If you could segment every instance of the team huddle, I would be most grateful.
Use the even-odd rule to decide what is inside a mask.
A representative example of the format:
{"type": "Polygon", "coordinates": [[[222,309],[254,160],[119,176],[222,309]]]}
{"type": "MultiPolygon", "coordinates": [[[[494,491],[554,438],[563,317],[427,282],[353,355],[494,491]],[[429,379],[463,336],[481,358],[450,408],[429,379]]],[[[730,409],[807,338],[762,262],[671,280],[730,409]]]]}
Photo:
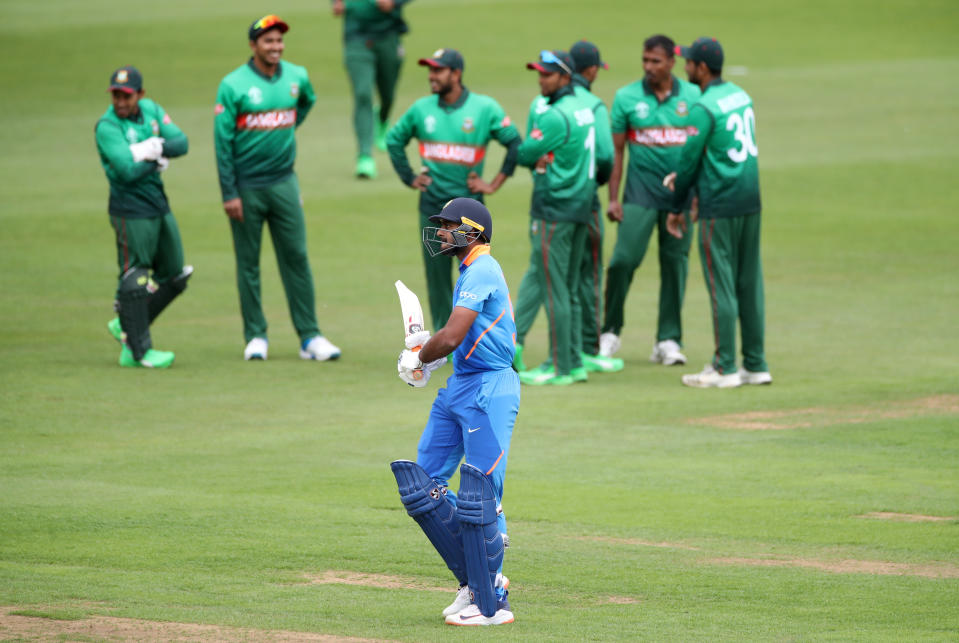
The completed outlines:
{"type": "MultiPolygon", "coordinates": [[[[626,297],[654,229],[657,233],[660,269],[659,314],[651,360],[664,365],[684,364],[681,316],[693,227],[698,221],[700,253],[712,314],[716,353],[701,372],[682,376],[683,385],[701,388],[727,388],[773,381],[765,360],[763,284],[759,252],[760,203],[753,103],[744,90],[722,78],[723,50],[715,39],[699,38],[689,47],[677,47],[669,37],[655,34],[642,44],[643,78],[618,90],[610,110],[591,90],[605,64],[596,45],[580,40],[567,51],[543,49],[527,68],[536,72],[539,90],[530,107],[523,136],[497,101],[464,86],[465,58],[448,47],[418,60],[428,71],[430,95],[418,100],[390,128],[389,114],[400,63],[403,0],[333,1],[334,14],[344,16],[344,51],[353,86],[358,178],[376,178],[373,145],[386,150],[401,182],[419,192],[419,214],[432,332],[412,328],[397,364],[400,379],[419,389],[452,355],[452,374],[438,391],[413,461],[396,459],[391,465],[403,503],[458,581],[456,597],[442,614],[453,625],[496,625],[514,622],[502,562],[509,543],[501,500],[512,433],[520,402],[520,386],[567,386],[587,381],[591,373],[621,372],[620,350],[626,297]],[[483,202],[511,177],[518,165],[530,169],[533,185],[529,215],[530,260],[513,303],[503,271],[490,252],[494,218],[483,202]],[[547,315],[549,354],[540,365],[528,368],[524,344],[541,306],[547,315]],[[490,182],[483,178],[487,146],[494,139],[505,148],[504,161],[490,182]],[[618,227],[613,255],[603,273],[604,215],[618,227]],[[405,150],[415,137],[422,169],[414,171],[405,150]],[[688,83],[672,74],[676,54],[685,58],[688,83]],[[374,84],[380,93],[380,113],[374,117],[371,100],[374,84]],[[598,189],[608,184],[608,208],[602,213],[598,189]],[[737,321],[742,341],[742,366],[737,368],[737,321]],[[461,488],[453,493],[447,482],[458,470],[461,488]]],[[[248,31],[251,59],[223,78],[217,95],[214,120],[216,161],[224,211],[232,231],[246,360],[268,359],[267,323],[261,305],[259,263],[263,226],[269,227],[302,359],[335,360],[342,352],[320,333],[299,187],[294,171],[296,132],[316,100],[306,69],[282,59],[287,23],[272,14],[253,22],[248,31]]],[[[119,275],[109,332],[121,343],[121,367],[168,368],[175,354],[153,348],[149,327],[163,309],[184,291],[194,269],[185,263],[180,235],[159,177],[171,160],[188,153],[187,137],[157,103],[144,97],[143,78],[134,67],[120,68],[110,78],[112,104],[96,125],[96,143],[110,186],[109,215],[116,237],[119,275]]]]}

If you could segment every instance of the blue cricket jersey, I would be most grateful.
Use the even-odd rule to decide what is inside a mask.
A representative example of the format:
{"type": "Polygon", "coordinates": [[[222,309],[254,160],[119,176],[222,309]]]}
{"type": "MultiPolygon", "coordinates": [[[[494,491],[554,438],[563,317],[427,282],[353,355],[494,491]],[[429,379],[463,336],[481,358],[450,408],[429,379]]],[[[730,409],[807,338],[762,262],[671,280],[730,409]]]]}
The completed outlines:
{"type": "Polygon", "coordinates": [[[515,351],[515,322],[507,284],[500,265],[490,254],[490,248],[487,244],[474,247],[460,265],[460,275],[453,291],[453,305],[464,307],[479,313],[465,338],[453,353],[453,374],[469,374],[486,371],[495,371],[511,368],[515,351]]]}

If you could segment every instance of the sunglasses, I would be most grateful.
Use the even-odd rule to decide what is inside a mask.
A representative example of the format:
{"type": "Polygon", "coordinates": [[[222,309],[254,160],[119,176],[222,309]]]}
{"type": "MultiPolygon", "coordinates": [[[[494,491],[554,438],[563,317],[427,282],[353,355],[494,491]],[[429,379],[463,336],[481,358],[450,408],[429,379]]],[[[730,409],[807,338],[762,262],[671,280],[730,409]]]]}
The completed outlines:
{"type": "Polygon", "coordinates": [[[559,65],[568,75],[572,76],[572,71],[563,61],[550,50],[542,50],[540,53],[540,58],[541,62],[559,65]]]}

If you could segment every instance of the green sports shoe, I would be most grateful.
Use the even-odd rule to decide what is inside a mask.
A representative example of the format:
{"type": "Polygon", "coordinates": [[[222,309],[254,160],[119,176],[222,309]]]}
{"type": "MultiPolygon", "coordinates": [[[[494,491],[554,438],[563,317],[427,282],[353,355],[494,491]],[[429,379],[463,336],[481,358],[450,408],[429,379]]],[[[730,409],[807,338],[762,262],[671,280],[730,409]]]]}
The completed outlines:
{"type": "Polygon", "coordinates": [[[355,174],[359,178],[367,178],[369,179],[376,178],[377,172],[374,159],[370,156],[361,156],[357,158],[355,174]]]}
{"type": "Polygon", "coordinates": [[[527,370],[525,363],[523,359],[523,345],[517,344],[515,347],[515,351],[513,363],[513,368],[518,372],[522,372],[527,370]]]}
{"type": "Polygon", "coordinates": [[[624,362],[621,358],[609,357],[605,357],[597,355],[592,355],[585,353],[581,353],[581,358],[585,369],[590,372],[603,372],[607,373],[621,371],[624,367],[624,362]]]}
{"type": "Polygon", "coordinates": [[[586,367],[578,367],[580,368],[575,368],[570,371],[570,376],[574,382],[586,382],[588,379],[588,375],[586,367]]]}
{"type": "Polygon", "coordinates": [[[128,346],[124,345],[121,351],[118,364],[122,367],[137,368],[153,368],[162,369],[170,367],[174,360],[175,356],[173,352],[148,349],[143,358],[139,361],[135,360],[131,351],[128,346]]]}
{"type": "Polygon", "coordinates": [[[119,343],[123,344],[126,339],[126,335],[122,329],[120,321],[117,316],[109,321],[107,325],[108,331],[119,343]]]}
{"type": "Polygon", "coordinates": [[[387,134],[389,130],[389,121],[377,121],[376,123],[375,144],[377,148],[384,151],[387,150],[387,134]]]}
{"type": "Polygon", "coordinates": [[[566,386],[571,385],[577,382],[577,381],[571,373],[566,375],[556,376],[542,383],[549,386],[566,386]]]}
{"type": "Polygon", "coordinates": [[[552,378],[556,377],[555,369],[550,365],[546,367],[542,366],[535,369],[528,370],[519,372],[519,378],[522,384],[539,385],[552,378]]]}

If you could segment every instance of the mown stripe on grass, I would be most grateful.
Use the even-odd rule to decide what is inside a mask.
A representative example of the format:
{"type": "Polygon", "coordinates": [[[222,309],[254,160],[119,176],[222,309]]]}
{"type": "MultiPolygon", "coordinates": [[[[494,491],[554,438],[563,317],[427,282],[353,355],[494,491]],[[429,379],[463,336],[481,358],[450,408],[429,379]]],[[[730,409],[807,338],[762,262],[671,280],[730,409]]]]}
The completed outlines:
{"type": "Polygon", "coordinates": [[[928,416],[959,415],[959,395],[938,395],[865,407],[815,407],[769,411],[756,411],[686,419],[687,424],[734,430],[754,431],[761,430],[785,430],[827,426],[860,424],[888,420],[928,416]]]}
{"type": "Polygon", "coordinates": [[[959,520],[959,517],[925,515],[893,512],[870,512],[857,516],[856,518],[886,520],[900,522],[946,522],[959,520]]]}
{"type": "Polygon", "coordinates": [[[327,570],[317,573],[307,573],[302,576],[311,584],[344,584],[389,589],[409,589],[444,592],[449,592],[456,588],[451,585],[445,586],[436,586],[414,577],[405,577],[374,573],[360,572],[345,570],[327,570]]]}
{"type": "Polygon", "coordinates": [[[898,563],[886,561],[870,561],[849,559],[836,561],[827,561],[801,558],[781,559],[736,557],[706,558],[705,564],[750,566],[761,567],[788,567],[812,569],[831,573],[909,576],[928,578],[945,579],[959,578],[959,566],[944,563],[940,564],[920,564],[898,563]]]}

